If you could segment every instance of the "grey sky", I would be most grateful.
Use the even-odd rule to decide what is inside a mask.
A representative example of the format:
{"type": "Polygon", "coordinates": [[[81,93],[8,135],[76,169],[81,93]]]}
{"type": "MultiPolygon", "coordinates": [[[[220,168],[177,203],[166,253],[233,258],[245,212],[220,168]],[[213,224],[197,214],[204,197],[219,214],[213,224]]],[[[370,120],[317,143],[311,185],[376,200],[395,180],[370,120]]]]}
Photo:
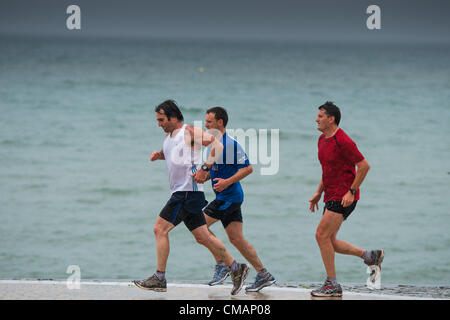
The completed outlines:
{"type": "Polygon", "coordinates": [[[378,41],[415,41],[450,42],[450,1],[442,0],[377,0],[319,0],[311,1],[289,0],[132,0],[125,1],[89,0],[38,0],[34,1],[18,0],[0,0],[0,34],[53,35],[99,37],[132,37],[233,39],[263,39],[335,41],[355,40],[378,41]],[[70,31],[66,28],[66,8],[71,4],[78,4],[81,9],[81,24],[82,30],[70,31]],[[368,30],[366,26],[366,8],[373,3],[381,7],[381,30],[368,30]]]}

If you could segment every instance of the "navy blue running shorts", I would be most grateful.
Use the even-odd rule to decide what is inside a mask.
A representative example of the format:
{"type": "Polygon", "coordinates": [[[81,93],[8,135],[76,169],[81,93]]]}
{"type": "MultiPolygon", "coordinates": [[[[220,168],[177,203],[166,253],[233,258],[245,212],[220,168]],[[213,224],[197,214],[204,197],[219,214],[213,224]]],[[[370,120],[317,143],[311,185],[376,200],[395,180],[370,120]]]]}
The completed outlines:
{"type": "Polygon", "coordinates": [[[203,214],[202,209],[207,205],[207,201],[205,199],[204,192],[196,191],[182,191],[173,193],[165,206],[161,211],[159,216],[169,222],[170,222],[176,226],[183,221],[187,228],[191,231],[201,226],[206,224],[206,220],[203,214]]]}
{"type": "Polygon", "coordinates": [[[241,203],[237,203],[229,202],[224,201],[215,199],[205,208],[203,210],[205,214],[215,219],[220,219],[225,229],[231,222],[235,221],[239,222],[243,222],[241,210],[241,203]]]}

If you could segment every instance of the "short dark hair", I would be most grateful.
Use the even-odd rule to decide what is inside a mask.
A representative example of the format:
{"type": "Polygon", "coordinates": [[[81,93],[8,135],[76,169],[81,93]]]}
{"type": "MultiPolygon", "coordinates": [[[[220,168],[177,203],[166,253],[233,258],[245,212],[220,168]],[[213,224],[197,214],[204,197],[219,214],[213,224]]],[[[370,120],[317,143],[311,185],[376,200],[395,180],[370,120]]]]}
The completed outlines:
{"type": "Polygon", "coordinates": [[[323,109],[327,115],[328,116],[334,116],[334,120],[337,126],[338,125],[339,125],[341,117],[341,115],[339,107],[336,106],[333,102],[327,101],[326,103],[320,106],[319,106],[318,110],[323,109]]]}
{"type": "Polygon", "coordinates": [[[213,107],[207,110],[206,113],[214,113],[216,121],[217,120],[223,120],[223,126],[226,127],[228,121],[228,117],[227,113],[225,109],[219,106],[215,107],[213,107]]]}
{"type": "Polygon", "coordinates": [[[173,100],[166,100],[160,104],[155,108],[155,112],[160,113],[161,109],[170,121],[171,116],[172,117],[176,117],[179,121],[183,121],[184,119],[183,115],[182,114],[175,101],[173,100]]]}

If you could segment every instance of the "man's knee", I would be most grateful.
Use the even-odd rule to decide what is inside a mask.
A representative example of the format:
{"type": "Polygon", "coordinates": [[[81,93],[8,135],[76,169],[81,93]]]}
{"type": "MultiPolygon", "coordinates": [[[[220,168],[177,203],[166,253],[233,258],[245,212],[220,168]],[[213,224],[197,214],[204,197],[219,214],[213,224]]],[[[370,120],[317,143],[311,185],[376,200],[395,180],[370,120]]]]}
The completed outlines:
{"type": "Polygon", "coordinates": [[[229,241],[236,247],[240,247],[244,245],[246,241],[245,240],[242,235],[229,235],[229,241]]]}
{"type": "Polygon", "coordinates": [[[211,239],[212,236],[207,228],[206,228],[200,232],[198,232],[194,233],[194,236],[197,242],[198,243],[202,245],[207,246],[208,243],[210,243],[211,239]]]}
{"type": "Polygon", "coordinates": [[[247,242],[244,237],[243,235],[242,228],[242,222],[238,222],[234,221],[230,223],[229,223],[225,229],[227,233],[229,241],[236,247],[239,248],[245,246],[247,242]]]}
{"type": "Polygon", "coordinates": [[[161,225],[160,224],[156,224],[153,230],[155,237],[166,237],[168,234],[168,230],[161,225]]]}
{"type": "Polygon", "coordinates": [[[320,228],[317,228],[315,236],[317,242],[320,243],[324,241],[330,240],[331,236],[327,231],[323,229],[319,227],[320,228]]]}
{"type": "Polygon", "coordinates": [[[160,226],[155,225],[153,229],[153,230],[155,237],[157,237],[161,235],[162,233],[162,228],[161,230],[160,226]]]}

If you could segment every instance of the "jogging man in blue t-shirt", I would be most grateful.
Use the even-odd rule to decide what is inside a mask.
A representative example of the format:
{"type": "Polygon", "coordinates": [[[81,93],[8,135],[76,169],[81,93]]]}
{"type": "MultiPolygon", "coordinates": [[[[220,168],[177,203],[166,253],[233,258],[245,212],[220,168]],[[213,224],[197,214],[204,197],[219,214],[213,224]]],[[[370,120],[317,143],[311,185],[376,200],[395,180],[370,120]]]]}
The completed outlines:
{"type": "MultiPolygon", "coordinates": [[[[225,128],[228,121],[228,116],[226,110],[221,107],[214,107],[207,110],[206,114],[205,125],[209,131],[213,131],[219,141],[221,141],[224,147],[222,154],[216,161],[211,168],[209,174],[216,197],[204,210],[206,221],[208,227],[219,220],[221,221],[223,225],[231,243],[237,248],[247,261],[254,267],[257,272],[256,278],[253,284],[244,289],[248,292],[256,292],[275,283],[275,278],[265,269],[254,248],[243,236],[241,206],[244,197],[243,190],[239,181],[252,173],[252,167],[245,152],[239,143],[228,135],[225,128]]],[[[213,279],[208,285],[214,285],[222,283],[229,276],[230,269],[220,258],[215,256],[216,264],[213,279]]]]}

